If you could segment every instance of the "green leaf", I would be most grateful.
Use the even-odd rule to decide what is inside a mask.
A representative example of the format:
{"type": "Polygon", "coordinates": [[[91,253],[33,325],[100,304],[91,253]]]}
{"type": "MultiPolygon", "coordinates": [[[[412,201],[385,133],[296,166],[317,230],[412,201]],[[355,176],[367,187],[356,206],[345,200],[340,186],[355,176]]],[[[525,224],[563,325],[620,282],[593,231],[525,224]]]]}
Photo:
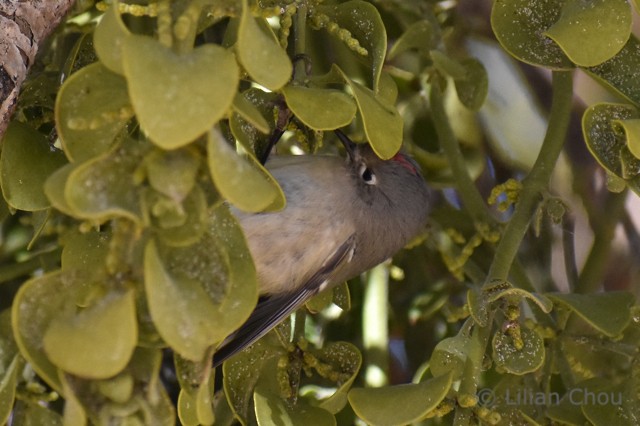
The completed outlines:
{"type": "MultiPolygon", "coordinates": [[[[229,126],[231,131],[237,142],[241,144],[247,152],[253,152],[257,154],[264,152],[268,145],[271,134],[275,128],[276,105],[279,101],[279,95],[272,92],[266,92],[257,88],[251,88],[243,92],[241,96],[245,99],[257,110],[267,123],[268,127],[264,133],[251,121],[255,119],[246,118],[247,114],[233,113],[229,122],[229,126]]],[[[238,105],[242,104],[239,101],[238,105]]]]}
{"type": "Polygon", "coordinates": [[[145,250],[145,286],[150,313],[160,335],[175,351],[188,360],[201,361],[210,347],[221,341],[245,321],[257,303],[257,282],[255,270],[241,228],[226,206],[222,205],[211,211],[206,224],[206,231],[198,243],[185,247],[160,247],[153,241],[149,241],[145,250]]]}
{"type": "Polygon", "coordinates": [[[217,129],[212,129],[209,134],[207,148],[209,169],[213,180],[217,188],[224,198],[240,209],[249,212],[258,212],[266,210],[279,210],[284,208],[285,202],[284,194],[279,185],[263,166],[251,155],[247,155],[242,159],[229,145],[217,129]]]}
{"type": "Polygon", "coordinates": [[[389,60],[406,51],[414,49],[426,56],[432,49],[436,48],[439,36],[439,29],[435,28],[431,21],[427,20],[422,20],[412,23],[397,40],[391,48],[387,56],[389,60]]]}
{"type": "Polygon", "coordinates": [[[627,292],[605,292],[607,293],[587,294],[576,294],[548,293],[547,296],[554,301],[567,307],[596,329],[608,336],[613,337],[619,336],[627,326],[631,320],[631,307],[635,300],[632,294],[627,292]]]}
{"type": "Polygon", "coordinates": [[[113,217],[125,217],[137,222],[142,221],[141,199],[140,186],[136,184],[136,172],[148,148],[146,144],[128,138],[112,151],[90,160],[80,165],[69,173],[64,190],[64,199],[74,216],[101,221],[107,220],[113,217]]]}
{"type": "Polygon", "coordinates": [[[109,9],[105,12],[96,28],[94,32],[94,48],[101,62],[111,71],[121,75],[124,74],[122,55],[123,46],[125,39],[131,34],[122,21],[119,11],[119,1],[114,1],[109,9]]]}
{"type": "Polygon", "coordinates": [[[65,306],[65,302],[73,295],[74,288],[78,283],[67,274],[57,271],[27,281],[21,286],[14,300],[12,307],[12,324],[14,337],[22,355],[31,365],[38,375],[42,378],[55,390],[61,392],[62,388],[58,375],[58,371],[55,365],[50,361],[43,348],[43,339],[48,326],[54,318],[60,314],[60,310],[65,306]]]}
{"type": "Polygon", "coordinates": [[[588,149],[597,161],[609,172],[623,179],[636,193],[640,193],[640,160],[634,156],[629,150],[625,135],[618,123],[627,120],[640,118],[640,111],[631,105],[602,103],[589,107],[585,112],[582,119],[582,129],[588,149]]]}
{"type": "Polygon", "coordinates": [[[151,224],[159,237],[165,244],[175,247],[183,247],[196,243],[205,231],[207,220],[207,204],[203,190],[198,186],[192,190],[184,201],[179,203],[156,192],[147,192],[146,202],[150,210],[151,224]]]}
{"type": "Polygon", "coordinates": [[[60,168],[49,176],[45,182],[43,188],[46,195],[52,206],[58,210],[69,216],[74,216],[74,212],[69,205],[65,197],[65,188],[69,175],[77,168],[77,164],[73,163],[70,163],[60,168]]]}
{"type": "Polygon", "coordinates": [[[154,143],[165,149],[174,149],[189,143],[204,133],[227,113],[231,106],[237,90],[239,79],[239,70],[233,54],[218,45],[208,44],[200,46],[185,54],[177,54],[152,38],[143,36],[130,36],[125,40],[123,55],[125,72],[132,104],[142,128],[154,143]]]}
{"type": "Polygon", "coordinates": [[[472,58],[467,58],[460,63],[464,70],[464,76],[458,79],[454,79],[456,91],[459,99],[464,106],[472,111],[476,111],[480,109],[484,103],[488,93],[488,86],[489,84],[487,72],[481,62],[472,58]]]}
{"type": "Polygon", "coordinates": [[[556,42],[573,63],[582,66],[595,66],[611,58],[619,52],[628,40],[631,32],[631,9],[626,0],[568,0],[564,4],[560,18],[544,33],[556,42]]]}
{"type": "Polygon", "coordinates": [[[640,159],[640,118],[634,118],[636,119],[618,120],[614,120],[613,123],[615,125],[619,125],[623,129],[626,136],[627,142],[627,146],[629,150],[634,156],[636,158],[640,159]]]}
{"type": "Polygon", "coordinates": [[[260,111],[246,96],[250,93],[250,89],[241,94],[237,93],[234,99],[233,106],[234,111],[250,124],[254,128],[264,134],[269,132],[270,128],[269,124],[260,111]]]}
{"type": "Polygon", "coordinates": [[[512,337],[501,332],[496,332],[492,340],[493,352],[493,359],[497,367],[501,368],[512,374],[521,375],[533,372],[539,369],[543,364],[545,357],[545,351],[544,342],[537,332],[524,328],[520,328],[521,336],[524,345],[520,350],[514,346],[512,337]]]}
{"type": "Polygon", "coordinates": [[[290,80],[293,69],[291,62],[285,50],[279,45],[275,36],[268,25],[260,25],[253,16],[247,0],[242,0],[242,15],[239,22],[236,50],[239,61],[250,76],[259,84],[272,91],[278,90],[290,80]]]}
{"type": "MultiPolygon", "coordinates": [[[[246,349],[242,351],[225,361],[223,365],[223,381],[224,391],[230,407],[237,418],[239,418],[241,423],[246,425],[248,418],[251,414],[251,405],[253,401],[255,388],[262,375],[275,374],[277,367],[277,359],[286,353],[280,341],[276,336],[276,332],[272,331],[246,349]]],[[[277,326],[281,329],[286,328],[289,324],[277,326]]]]}
{"type": "Polygon", "coordinates": [[[148,155],[144,158],[149,183],[155,190],[169,197],[177,202],[182,202],[191,191],[194,186],[200,163],[200,158],[197,152],[191,149],[184,148],[170,151],[155,149],[148,155]]]}
{"type": "Polygon", "coordinates": [[[417,384],[410,384],[391,386],[380,388],[364,388],[352,389],[349,393],[349,401],[353,409],[360,418],[369,424],[384,425],[403,425],[421,420],[443,400],[452,385],[452,374],[448,373],[417,384]]]}
{"type": "Polygon", "coordinates": [[[531,64],[557,70],[566,69],[571,69],[573,66],[560,47],[545,35],[546,31],[559,20],[565,0],[496,0],[493,4],[491,16],[491,24],[496,37],[505,50],[521,61],[531,64]]]}
{"type": "Polygon", "coordinates": [[[14,120],[9,126],[3,140],[0,161],[1,172],[0,176],[3,195],[8,204],[15,209],[30,211],[44,210],[51,205],[44,192],[44,184],[47,178],[67,162],[62,152],[52,148],[46,138],[41,134],[28,126],[14,120]]]}
{"type": "Polygon", "coordinates": [[[257,386],[254,395],[254,402],[257,421],[259,425],[272,425],[277,418],[277,425],[288,426],[306,425],[323,426],[332,426],[337,424],[335,418],[331,413],[321,408],[309,406],[300,401],[293,406],[291,406],[276,393],[262,386],[257,386]]]}
{"type": "Polygon", "coordinates": [[[450,373],[453,378],[457,379],[462,376],[467,358],[467,348],[470,341],[469,336],[461,331],[456,336],[446,338],[440,341],[433,350],[429,364],[430,371],[436,376],[440,376],[445,374],[450,373]]]}
{"type": "Polygon", "coordinates": [[[6,424],[11,414],[14,404],[16,394],[17,378],[20,357],[16,354],[10,364],[5,369],[3,365],[2,377],[0,380],[0,424],[6,424]]]}
{"type": "MultiPolygon", "coordinates": [[[[171,263],[178,263],[175,267],[185,268],[184,256],[174,261],[171,251],[163,256],[159,252],[154,241],[150,240],[146,245],[144,258],[145,280],[145,289],[150,312],[154,323],[160,335],[178,354],[191,361],[199,361],[203,359],[212,345],[222,340],[232,330],[220,330],[215,320],[220,314],[212,298],[197,279],[183,273],[169,273],[168,268],[171,263]]],[[[209,248],[207,260],[211,268],[216,268],[208,274],[213,275],[218,286],[222,286],[222,280],[228,276],[228,265],[222,253],[215,246],[209,248]]]]}
{"type": "Polygon", "coordinates": [[[640,78],[640,43],[634,35],[632,35],[619,53],[607,61],[594,67],[584,69],[587,73],[629,100],[636,105],[640,105],[640,94],[637,83],[640,78]]]}
{"type": "Polygon", "coordinates": [[[134,292],[130,290],[122,294],[111,294],[103,298],[97,303],[71,316],[63,314],[54,317],[43,337],[44,350],[53,364],[65,371],[81,377],[100,379],[113,376],[121,371],[129,362],[137,342],[137,325],[134,292]]]}
{"type": "Polygon", "coordinates": [[[372,72],[372,84],[375,92],[378,93],[380,76],[384,63],[387,47],[387,37],[385,25],[377,9],[373,4],[360,0],[353,0],[335,5],[321,5],[317,7],[318,12],[326,14],[332,21],[337,23],[340,27],[349,31],[367,51],[367,62],[370,64],[372,72]]]}
{"type": "Polygon", "coordinates": [[[303,123],[315,130],[332,130],[346,126],[355,118],[357,107],[352,97],[338,90],[313,88],[299,86],[287,85],[283,91],[287,105],[296,117],[300,119],[303,123]],[[327,108],[328,104],[332,107],[327,108]]]}
{"type": "Polygon", "coordinates": [[[348,393],[360,370],[362,362],[362,355],[358,349],[352,344],[345,342],[335,342],[328,345],[324,348],[316,355],[323,363],[331,366],[333,372],[339,372],[341,376],[338,389],[328,398],[322,401],[319,406],[323,409],[333,414],[340,412],[346,405],[348,401],[348,393]]]}
{"type": "Polygon", "coordinates": [[[120,75],[113,73],[100,63],[97,62],[83,68],[69,77],[60,89],[56,101],[55,112],[56,128],[61,140],[65,153],[70,160],[81,162],[107,152],[114,144],[117,136],[122,132],[125,125],[134,114],[130,102],[126,82],[120,75]]]}
{"type": "Polygon", "coordinates": [[[402,118],[395,107],[386,103],[371,90],[350,79],[340,70],[344,79],[351,88],[363,121],[364,128],[367,139],[374,151],[380,158],[384,160],[392,158],[399,150],[402,144],[403,130],[404,124],[402,118]]]}
{"type": "MultiPolygon", "coordinates": [[[[177,404],[178,414],[182,424],[186,426],[209,425],[214,424],[215,417],[213,410],[213,404],[212,397],[214,393],[214,383],[210,368],[202,372],[199,384],[195,389],[186,388],[181,383],[181,389],[177,404]]],[[[179,372],[177,367],[176,374],[180,380],[180,373],[185,371],[183,367],[179,372]]],[[[210,364],[210,359],[206,358],[204,363],[208,368],[210,364]]],[[[196,363],[202,365],[203,363],[196,363]]]]}

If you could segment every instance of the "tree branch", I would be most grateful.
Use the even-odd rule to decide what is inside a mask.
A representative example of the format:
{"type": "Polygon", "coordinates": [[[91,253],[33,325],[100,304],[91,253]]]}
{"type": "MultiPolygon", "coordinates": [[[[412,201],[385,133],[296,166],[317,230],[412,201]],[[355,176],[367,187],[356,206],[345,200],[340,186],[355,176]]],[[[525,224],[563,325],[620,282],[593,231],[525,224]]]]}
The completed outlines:
{"type": "Polygon", "coordinates": [[[3,136],[15,107],[20,89],[29,69],[33,63],[38,50],[44,39],[53,32],[63,18],[73,5],[74,0],[33,0],[26,2],[22,0],[1,0],[0,5],[0,141],[3,136]]]}

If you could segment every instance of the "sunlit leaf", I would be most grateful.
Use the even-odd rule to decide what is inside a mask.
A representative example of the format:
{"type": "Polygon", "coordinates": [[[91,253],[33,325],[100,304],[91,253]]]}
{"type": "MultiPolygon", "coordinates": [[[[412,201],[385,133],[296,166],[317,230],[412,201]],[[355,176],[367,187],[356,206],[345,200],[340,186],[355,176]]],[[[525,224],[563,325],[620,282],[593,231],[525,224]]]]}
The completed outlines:
{"type": "Polygon", "coordinates": [[[293,68],[290,60],[285,50],[279,45],[275,36],[268,26],[259,25],[252,13],[247,0],[242,0],[242,13],[238,29],[238,38],[236,46],[239,61],[252,78],[261,85],[273,91],[278,90],[288,82],[291,77],[293,68]]]}
{"type": "Polygon", "coordinates": [[[57,369],[44,352],[43,339],[48,326],[55,317],[59,315],[62,308],[71,295],[77,282],[58,270],[30,280],[23,284],[15,297],[12,307],[12,323],[14,336],[21,353],[27,360],[38,374],[52,387],[57,391],[61,391],[62,387],[58,377],[57,369]]]}
{"type": "Polygon", "coordinates": [[[74,215],[89,219],[103,221],[113,217],[126,217],[135,221],[140,221],[142,217],[140,189],[135,180],[135,174],[148,147],[143,143],[129,139],[124,141],[114,150],[81,164],[69,173],[64,190],[64,199],[74,215]]]}
{"type": "Polygon", "coordinates": [[[80,70],[69,77],[61,88],[56,99],[56,128],[60,137],[66,155],[72,161],[83,161],[107,152],[114,143],[117,136],[123,129],[128,120],[133,116],[133,112],[127,91],[126,81],[120,76],[110,71],[101,63],[97,62],[80,70]]]}
{"type": "Polygon", "coordinates": [[[16,209],[31,211],[41,210],[49,207],[50,203],[44,192],[44,183],[47,178],[67,162],[62,152],[52,147],[43,135],[30,127],[14,120],[7,130],[2,143],[2,150],[0,158],[0,176],[3,196],[9,205],[16,209]]]}
{"type": "Polygon", "coordinates": [[[215,44],[206,44],[198,47],[187,53],[177,54],[152,38],[143,36],[130,36],[125,40],[123,55],[125,74],[132,103],[140,125],[154,143],[165,149],[174,149],[187,144],[204,133],[227,113],[235,97],[239,79],[239,70],[232,53],[215,44]]]}
{"type": "Polygon", "coordinates": [[[244,211],[255,212],[266,210],[278,210],[283,208],[285,204],[284,195],[280,187],[263,166],[259,164],[253,156],[248,155],[243,158],[232,149],[217,129],[212,129],[209,134],[207,147],[209,168],[212,178],[217,188],[224,197],[237,207],[244,211]]]}
{"type": "Polygon", "coordinates": [[[445,374],[420,383],[391,386],[380,388],[364,388],[352,389],[349,393],[349,401],[353,409],[359,417],[369,424],[392,425],[403,425],[418,421],[423,418],[442,401],[451,387],[452,379],[452,374],[445,374]]]}
{"type": "Polygon", "coordinates": [[[350,79],[343,72],[343,77],[352,89],[362,120],[367,139],[375,152],[381,159],[389,159],[397,153],[401,146],[402,142],[403,122],[402,118],[395,107],[386,103],[371,90],[350,79]]]}
{"type": "Polygon", "coordinates": [[[564,4],[560,18],[546,31],[546,35],[553,39],[574,63],[581,66],[595,66],[609,59],[619,52],[628,40],[631,32],[631,9],[626,0],[568,0],[564,4]]]}
{"type": "Polygon", "coordinates": [[[94,34],[94,46],[97,54],[103,64],[110,70],[123,76],[124,72],[122,61],[122,51],[125,38],[130,35],[119,14],[119,2],[114,1],[111,6],[105,13],[96,28],[94,34]]]}
{"type": "Polygon", "coordinates": [[[289,85],[283,89],[283,93],[288,106],[296,117],[300,119],[303,123],[315,130],[333,130],[348,125],[355,118],[356,110],[356,104],[353,98],[339,90],[312,88],[289,85]],[[332,107],[327,108],[328,104],[332,107]]]}
{"type": "Polygon", "coordinates": [[[137,343],[137,325],[133,290],[120,295],[113,294],[103,298],[97,303],[72,316],[61,315],[55,317],[43,336],[44,349],[50,360],[61,369],[78,376],[90,378],[108,378],[120,372],[127,364],[137,343]]]}

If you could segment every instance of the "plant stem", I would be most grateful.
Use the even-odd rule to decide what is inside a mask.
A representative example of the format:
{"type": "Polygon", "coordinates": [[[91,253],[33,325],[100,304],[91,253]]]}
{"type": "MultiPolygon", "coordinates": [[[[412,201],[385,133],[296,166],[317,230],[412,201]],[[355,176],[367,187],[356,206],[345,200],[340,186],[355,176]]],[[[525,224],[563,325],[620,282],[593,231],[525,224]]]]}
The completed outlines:
{"type": "Polygon", "coordinates": [[[307,9],[307,5],[305,0],[298,2],[294,23],[293,21],[294,33],[294,42],[295,62],[294,79],[298,82],[302,82],[307,78],[306,67],[306,61],[300,58],[306,54],[306,31],[307,9]]]}
{"type": "Polygon", "coordinates": [[[484,224],[493,224],[494,220],[489,211],[485,203],[483,198],[475,186],[468,172],[460,147],[447,118],[443,102],[443,94],[438,84],[435,83],[430,86],[429,100],[434,123],[440,144],[449,162],[453,176],[456,182],[456,188],[462,199],[463,204],[473,220],[475,225],[484,224]]]}
{"type": "Polygon", "coordinates": [[[583,268],[580,274],[574,291],[577,293],[590,293],[596,291],[602,284],[602,280],[609,258],[609,254],[611,250],[611,244],[614,234],[616,228],[619,223],[619,219],[624,212],[627,195],[627,191],[618,194],[612,193],[605,202],[607,215],[606,220],[600,220],[598,228],[594,230],[595,234],[593,244],[583,268]]]}
{"type": "Polygon", "coordinates": [[[508,280],[509,273],[521,242],[527,230],[533,214],[540,198],[540,194],[547,186],[558,157],[563,148],[567,130],[569,125],[573,94],[572,73],[568,71],[554,71],[552,84],[553,98],[547,132],[537,159],[528,176],[524,180],[522,189],[514,213],[506,227],[499,243],[491,266],[489,271],[487,284],[495,280],[504,281],[508,280]]]}
{"type": "Polygon", "coordinates": [[[365,372],[365,381],[368,387],[380,387],[388,384],[388,371],[389,361],[388,312],[387,308],[389,277],[388,265],[380,264],[369,271],[364,297],[363,305],[363,343],[365,350],[366,367],[365,372]]]}

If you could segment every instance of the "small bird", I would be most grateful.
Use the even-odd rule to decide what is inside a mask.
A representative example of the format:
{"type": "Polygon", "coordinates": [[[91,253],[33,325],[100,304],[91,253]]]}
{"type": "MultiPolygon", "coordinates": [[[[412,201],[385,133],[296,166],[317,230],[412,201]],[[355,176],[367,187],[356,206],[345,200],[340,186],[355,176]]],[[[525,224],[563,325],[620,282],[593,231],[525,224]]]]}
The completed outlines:
{"type": "Polygon", "coordinates": [[[401,153],[386,161],[379,159],[368,144],[354,144],[343,133],[337,133],[344,145],[348,155],[346,161],[338,156],[272,156],[265,166],[282,187],[287,203],[281,212],[247,213],[232,209],[244,232],[256,269],[262,297],[249,319],[223,342],[214,355],[214,366],[220,365],[225,360],[256,341],[319,292],[357,276],[392,256],[424,228],[431,205],[431,193],[416,163],[409,157],[401,153]]]}

